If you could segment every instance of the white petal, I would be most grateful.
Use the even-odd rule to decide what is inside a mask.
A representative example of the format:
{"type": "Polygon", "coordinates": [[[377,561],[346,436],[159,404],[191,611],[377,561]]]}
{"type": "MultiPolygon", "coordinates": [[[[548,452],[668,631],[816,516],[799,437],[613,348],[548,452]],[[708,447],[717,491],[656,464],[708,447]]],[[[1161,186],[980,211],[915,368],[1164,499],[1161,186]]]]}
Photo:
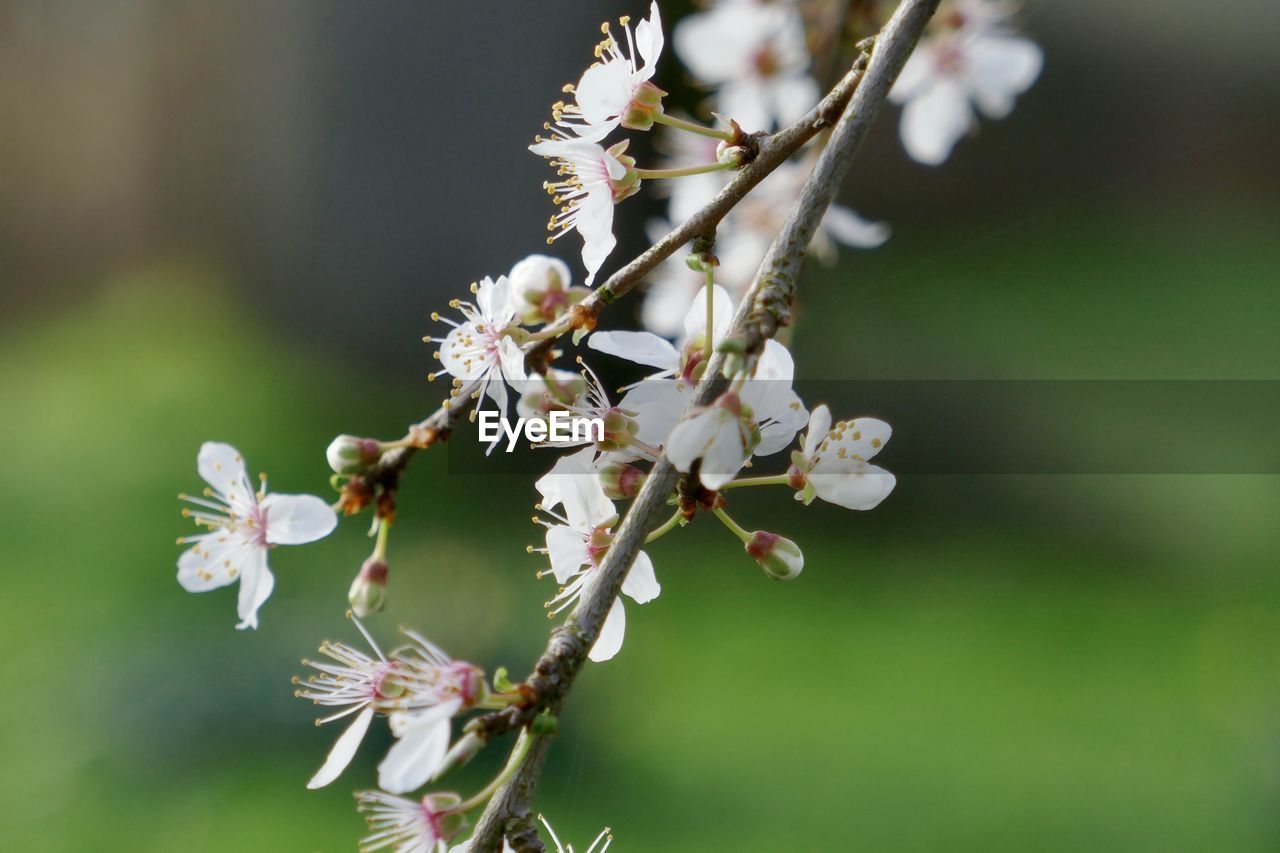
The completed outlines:
{"type": "Polygon", "coordinates": [[[688,405],[692,395],[693,386],[670,379],[659,378],[643,380],[625,394],[617,404],[620,409],[634,413],[638,428],[637,439],[652,445],[663,445],[688,405]]]}
{"type": "Polygon", "coordinates": [[[198,593],[225,586],[235,582],[248,567],[256,565],[257,554],[261,548],[239,536],[234,536],[223,531],[216,531],[196,538],[193,546],[179,556],[177,578],[182,587],[189,592],[198,593]]]}
{"type": "Polygon", "coordinates": [[[589,465],[580,473],[568,474],[560,488],[560,496],[564,506],[566,517],[571,525],[581,530],[588,530],[600,524],[615,514],[614,505],[605,494],[597,472],[594,467],[589,465]]]}
{"type": "Polygon", "coordinates": [[[702,456],[702,463],[699,469],[699,480],[709,489],[718,489],[734,478],[746,460],[748,455],[746,447],[748,438],[744,431],[744,427],[739,419],[730,415],[720,420],[720,427],[702,456]]]}
{"type": "Polygon", "coordinates": [[[792,382],[794,375],[794,361],[788,349],[778,341],[769,339],[758,361],[753,376],[744,383],[740,395],[742,402],[751,408],[754,419],[758,422],[770,418],[784,419],[789,413],[784,410],[793,401],[792,382]]]}
{"type": "Polygon", "coordinates": [[[984,36],[973,40],[966,51],[966,75],[975,101],[982,112],[994,119],[1004,118],[1012,110],[1016,96],[1027,90],[1039,75],[1043,62],[1043,53],[1036,44],[1026,39],[1008,36],[984,36]]]}
{"type": "Polygon", "coordinates": [[[887,223],[874,221],[865,219],[849,208],[838,205],[832,205],[824,216],[822,222],[822,228],[833,238],[844,245],[856,248],[875,248],[886,242],[890,235],[891,231],[887,223]]]}
{"type": "Polygon", "coordinates": [[[817,496],[828,502],[856,510],[866,510],[874,508],[891,493],[896,483],[894,475],[879,467],[860,462],[853,462],[836,465],[825,465],[817,472],[811,473],[808,479],[817,496]]]}
{"type": "Polygon", "coordinates": [[[664,37],[658,3],[654,0],[651,5],[648,19],[640,21],[635,30],[636,48],[648,72],[647,77],[652,75],[656,63],[662,51],[664,44],[664,37]]]}
{"type": "Polygon", "coordinates": [[[525,366],[525,354],[518,344],[510,337],[503,337],[498,346],[500,370],[503,378],[519,390],[515,383],[524,381],[526,377],[525,366]]]}
{"type": "MultiPolygon", "coordinates": [[[[712,295],[712,338],[713,344],[719,343],[730,327],[734,311],[733,299],[723,287],[715,284],[712,295]]],[[[699,289],[690,305],[684,321],[686,340],[704,332],[706,325],[706,285],[699,289]]]]}
{"type": "Polygon", "coordinates": [[[229,444],[216,442],[205,442],[200,449],[197,460],[197,468],[200,475],[214,490],[226,496],[234,495],[241,500],[251,498],[252,492],[243,459],[238,450],[229,444]]]}
{"type": "Polygon", "coordinates": [[[812,460],[819,463],[846,459],[853,460],[869,460],[875,456],[891,438],[893,428],[887,423],[876,418],[860,417],[837,425],[836,432],[823,440],[812,460]]]}
{"type": "Polygon", "coordinates": [[[973,120],[973,116],[966,92],[956,80],[948,78],[939,81],[923,95],[914,98],[906,104],[901,118],[900,133],[905,149],[912,158],[927,165],[938,165],[947,159],[956,142],[969,130],[973,120]]]}
{"type": "Polygon", "coordinates": [[[274,578],[268,567],[266,550],[255,549],[253,557],[245,567],[241,574],[239,587],[237,611],[241,622],[236,625],[237,629],[254,629],[258,627],[257,611],[270,596],[274,586],[274,578]]]}
{"type": "Polygon", "coordinates": [[[803,453],[806,459],[811,460],[817,449],[820,441],[825,438],[830,429],[832,420],[829,408],[826,404],[821,404],[811,411],[803,447],[803,453]]]}
{"type": "Polygon", "coordinates": [[[921,95],[933,83],[936,64],[933,44],[927,39],[921,41],[910,55],[903,67],[888,96],[890,101],[897,104],[903,104],[921,95]]]}
{"type": "Polygon", "coordinates": [[[326,536],[335,529],[338,519],[332,508],[320,498],[310,495],[273,494],[266,495],[260,504],[265,514],[267,541],[272,544],[293,545],[313,542],[326,536]]]}
{"type": "Polygon", "coordinates": [[[452,716],[459,706],[455,701],[435,706],[417,715],[405,715],[397,718],[398,738],[378,767],[379,786],[389,793],[404,794],[422,787],[439,769],[448,751],[452,716]]]}
{"type": "Polygon", "coordinates": [[[615,331],[593,333],[588,339],[588,346],[592,349],[645,365],[673,371],[679,367],[679,354],[671,343],[649,332],[615,331]]]}
{"type": "Polygon", "coordinates": [[[799,120],[819,101],[821,94],[818,84],[806,74],[792,74],[775,76],[765,91],[774,121],[780,126],[785,127],[799,120]]]}
{"type": "Polygon", "coordinates": [[[575,98],[585,120],[589,123],[595,125],[619,115],[625,110],[632,97],[634,89],[630,69],[626,60],[614,60],[594,65],[586,70],[575,87],[575,98]]]}
{"type": "Polygon", "coordinates": [[[513,301],[521,298],[529,291],[544,291],[558,284],[562,289],[571,285],[571,271],[564,261],[556,257],[540,254],[531,254],[515,264],[508,275],[511,284],[513,301]]]}
{"type": "Polygon", "coordinates": [[[588,654],[589,659],[595,662],[602,662],[613,658],[621,648],[625,632],[625,611],[620,598],[615,600],[602,625],[598,638],[588,654]]]}
{"type": "Polygon", "coordinates": [[[554,525],[548,528],[545,540],[553,574],[557,582],[563,585],[574,575],[578,573],[589,560],[587,543],[583,532],[564,525],[554,525]]]}
{"type": "Polygon", "coordinates": [[[678,471],[688,474],[693,463],[702,456],[720,426],[720,420],[717,410],[706,410],[680,421],[670,433],[665,449],[667,457],[678,471]]]}
{"type": "Polygon", "coordinates": [[[620,590],[641,605],[657,598],[661,591],[660,585],[657,580],[651,560],[644,551],[639,551],[636,556],[635,560],[620,590]]]}
{"type": "Polygon", "coordinates": [[[316,789],[326,786],[336,779],[349,764],[363,739],[374,716],[373,707],[368,707],[359,713],[351,724],[336,741],[324,764],[306,785],[310,789],[316,789]]]}
{"type": "Polygon", "coordinates": [[[716,111],[733,119],[747,132],[771,131],[774,121],[772,111],[769,107],[768,90],[756,77],[727,81],[718,92],[716,102],[716,111]]]}
{"type": "Polygon", "coordinates": [[[793,391],[789,391],[789,398],[785,406],[771,413],[771,421],[760,425],[760,440],[752,454],[757,456],[769,456],[790,446],[795,436],[806,425],[808,414],[800,398],[793,391]]]}

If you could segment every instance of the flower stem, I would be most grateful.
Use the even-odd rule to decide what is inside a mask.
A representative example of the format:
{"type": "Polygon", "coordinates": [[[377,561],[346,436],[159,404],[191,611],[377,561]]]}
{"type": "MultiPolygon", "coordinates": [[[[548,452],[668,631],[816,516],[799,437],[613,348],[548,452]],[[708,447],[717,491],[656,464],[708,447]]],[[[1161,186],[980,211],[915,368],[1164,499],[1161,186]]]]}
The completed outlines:
{"type": "Polygon", "coordinates": [[[732,169],[733,166],[717,162],[680,168],[666,169],[645,169],[637,168],[633,170],[640,179],[665,179],[685,177],[732,169]]]}
{"type": "Polygon", "coordinates": [[[661,537],[675,528],[681,521],[683,517],[683,513],[678,509],[666,522],[648,534],[645,540],[646,544],[661,537]]]}
{"type": "Polygon", "coordinates": [[[714,267],[708,262],[706,270],[706,295],[705,299],[706,321],[704,332],[704,349],[703,360],[705,364],[710,362],[713,354],[713,333],[714,295],[714,267]]]}
{"type": "Polygon", "coordinates": [[[372,555],[372,559],[385,562],[390,525],[386,518],[377,518],[377,537],[372,555]]]}
{"type": "Polygon", "coordinates": [[[653,116],[653,121],[675,128],[695,133],[701,135],[726,141],[731,141],[735,137],[731,132],[705,126],[677,118],[663,112],[660,112],[653,116]]]}
{"type": "Polygon", "coordinates": [[[730,482],[721,487],[721,491],[732,488],[755,486],[780,485],[785,485],[789,483],[789,477],[786,473],[777,475],[750,477],[737,479],[730,482]]]}
{"type": "Polygon", "coordinates": [[[483,789],[472,797],[460,804],[454,811],[461,813],[465,813],[487,802],[501,786],[513,776],[523,762],[529,751],[533,739],[526,730],[522,730],[511,756],[501,772],[483,789]]]}
{"type": "Polygon", "coordinates": [[[725,512],[723,508],[715,507],[712,511],[733,533],[745,543],[751,542],[752,534],[744,529],[739,525],[725,512]]]}

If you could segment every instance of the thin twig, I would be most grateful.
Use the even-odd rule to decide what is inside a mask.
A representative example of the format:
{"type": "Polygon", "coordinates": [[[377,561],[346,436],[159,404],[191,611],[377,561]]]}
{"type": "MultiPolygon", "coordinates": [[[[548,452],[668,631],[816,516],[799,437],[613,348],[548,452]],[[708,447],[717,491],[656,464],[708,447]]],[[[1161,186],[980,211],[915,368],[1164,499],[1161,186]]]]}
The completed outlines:
{"type": "MultiPolygon", "coordinates": [[[[734,319],[731,334],[745,342],[748,352],[759,349],[778,327],[789,322],[796,277],[805,252],[856,151],[939,0],[904,0],[879,36],[852,99],[765,258],[734,319]]],[[[580,670],[636,556],[666,505],[678,474],[664,455],[657,461],[618,530],[615,539],[597,570],[597,577],[565,623],[553,629],[548,646],[521,690],[531,699],[526,709],[511,709],[510,717],[546,710],[558,715],[569,689],[580,670]]],[[[500,849],[504,833],[520,853],[543,850],[541,843],[516,830],[525,829],[550,738],[537,737],[523,766],[495,795],[478,821],[469,850],[490,852],[500,849]]],[[[725,356],[718,351],[694,393],[688,410],[710,403],[724,383],[719,377],[725,356]]],[[[655,246],[618,274],[638,266],[647,272],[646,259],[660,247],[655,246]]],[[[673,252],[675,231],[661,245],[673,252]]],[[[681,243],[698,232],[696,228],[679,238],[681,243]]],[[[501,727],[501,713],[493,722],[501,727]]]]}

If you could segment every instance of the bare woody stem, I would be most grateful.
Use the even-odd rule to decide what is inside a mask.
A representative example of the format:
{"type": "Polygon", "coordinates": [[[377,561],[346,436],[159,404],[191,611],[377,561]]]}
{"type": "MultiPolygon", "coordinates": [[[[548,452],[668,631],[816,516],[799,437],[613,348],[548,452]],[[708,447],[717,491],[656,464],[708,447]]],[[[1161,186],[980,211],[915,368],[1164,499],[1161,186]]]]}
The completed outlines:
{"type": "MultiPolygon", "coordinates": [[[[840,83],[844,87],[852,78],[856,91],[739,307],[730,331],[751,358],[780,327],[789,323],[796,278],[806,249],[856,152],[939,0],[903,0],[877,39],[864,74],[854,71],[840,83]]],[[[678,475],[664,455],[657,461],[618,530],[613,543],[597,570],[597,577],[566,622],[553,630],[547,647],[520,691],[530,699],[524,708],[513,707],[489,716],[486,722],[494,731],[525,724],[544,709],[558,716],[570,686],[579,673],[638,551],[658,522],[678,475]]],[[[492,799],[476,826],[469,849],[486,853],[500,849],[504,834],[519,853],[544,850],[540,842],[529,831],[530,807],[549,743],[548,736],[536,737],[525,762],[492,799]]],[[[648,269],[684,242],[714,226],[735,201],[732,184],[690,223],[702,216],[701,223],[681,233],[678,229],[610,279],[594,296],[604,305],[632,286],[637,279],[622,275],[635,268],[648,269]]],[[[710,403],[724,382],[719,377],[726,355],[717,351],[694,393],[689,409],[710,403]]],[[[760,156],[779,149],[769,140],[763,141],[760,156]]],[[[800,124],[813,128],[813,115],[800,124]]],[[[771,139],[796,132],[795,126],[771,139]]],[[[745,168],[734,184],[749,174],[745,168]]]]}

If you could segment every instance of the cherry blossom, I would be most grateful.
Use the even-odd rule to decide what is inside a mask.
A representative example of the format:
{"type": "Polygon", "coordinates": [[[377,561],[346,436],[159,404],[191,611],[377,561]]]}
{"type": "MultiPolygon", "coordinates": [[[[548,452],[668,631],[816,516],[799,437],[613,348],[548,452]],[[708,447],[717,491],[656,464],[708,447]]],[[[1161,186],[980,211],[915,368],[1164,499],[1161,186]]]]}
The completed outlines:
{"type": "Polygon", "coordinates": [[[201,497],[179,495],[197,509],[184,508],[183,513],[209,532],[178,539],[178,543],[192,546],[179,557],[177,579],[186,591],[200,593],[240,581],[237,611],[240,620],[237,629],[258,627],[257,612],[273,591],[274,577],[268,566],[268,551],[279,545],[305,544],[326,537],[337,525],[337,515],[322,499],[308,495],[267,494],[265,474],[261,478],[261,489],[254,492],[241,454],[228,443],[205,442],[198,453],[197,471],[208,484],[201,497]]]}
{"type": "Polygon", "coordinates": [[[625,154],[626,140],[606,149],[594,142],[560,138],[538,139],[529,150],[550,160],[557,169],[561,180],[544,182],[544,187],[562,209],[549,221],[548,230],[554,232],[547,242],[552,242],[572,230],[576,230],[583,240],[582,261],[588,273],[585,283],[591,285],[599,269],[617,243],[613,233],[614,205],[638,191],[640,180],[634,168],[634,160],[625,154]]]}
{"type": "Polygon", "coordinates": [[[321,768],[308,783],[308,789],[329,785],[349,765],[376,713],[389,714],[393,721],[401,721],[400,739],[391,751],[400,750],[408,760],[421,760],[421,766],[401,769],[404,759],[382,762],[391,768],[383,772],[383,787],[398,794],[421,786],[439,767],[449,740],[449,720],[459,712],[475,704],[485,689],[481,672],[469,663],[452,661],[447,655],[416,633],[405,631],[411,642],[386,657],[357,618],[352,619],[374,652],[373,657],[345,643],[325,642],[319,650],[329,661],[303,661],[317,672],[301,682],[296,696],[339,710],[317,722],[325,723],[355,715],[354,720],[338,739],[321,768]],[[406,725],[411,721],[429,720],[431,725],[406,725]]]}
{"type": "Polygon", "coordinates": [[[777,124],[785,126],[801,118],[819,99],[818,85],[807,73],[810,62],[803,21],[797,9],[788,3],[753,0],[723,0],[706,12],[685,16],[674,29],[673,42],[676,53],[689,70],[706,85],[719,87],[715,102],[717,112],[735,119],[746,131],[769,131],[777,124]]]}
{"type": "MultiPolygon", "coordinates": [[[[550,472],[537,481],[536,486],[542,497],[539,507],[557,522],[542,522],[547,529],[545,551],[551,563],[551,573],[562,587],[548,605],[554,615],[575,604],[588,590],[597,577],[597,570],[612,542],[611,526],[618,520],[613,504],[605,495],[591,460],[594,450],[588,448],[572,455],[561,457],[550,472]],[[563,515],[553,513],[557,506],[563,506],[563,515]]],[[[615,601],[605,619],[597,639],[588,656],[593,661],[600,662],[611,659],[621,648],[625,631],[625,611],[620,597],[615,601]]],[[[649,556],[640,550],[622,586],[622,592],[640,605],[657,598],[661,590],[649,556]]]]}
{"type": "Polygon", "coordinates": [[[426,339],[441,344],[438,357],[445,372],[465,383],[473,384],[477,393],[493,400],[500,412],[506,412],[508,407],[507,383],[524,380],[524,356],[519,344],[527,334],[520,328],[510,281],[503,275],[496,280],[486,277],[472,287],[476,302],[451,301],[450,306],[462,314],[464,320],[460,323],[433,313],[432,318],[455,327],[443,339],[431,338],[426,339]]]}
{"type": "Polygon", "coordinates": [[[789,471],[791,485],[798,490],[795,497],[807,506],[816,497],[850,509],[865,510],[874,508],[890,494],[897,483],[894,475],[879,467],[868,463],[887,443],[892,433],[891,427],[883,421],[867,417],[836,423],[833,428],[829,408],[824,404],[816,407],[811,414],[801,450],[792,453],[792,466],[789,471]]]}
{"type": "Polygon", "coordinates": [[[665,93],[650,82],[664,45],[664,39],[658,5],[652,2],[648,19],[640,21],[633,34],[628,16],[619,19],[627,41],[625,53],[606,22],[601,28],[606,38],[596,46],[595,55],[600,60],[585,71],[576,86],[565,87],[574,94],[574,103],[559,102],[553,106],[553,119],[558,127],[565,129],[583,141],[598,142],[619,126],[643,130],[653,126],[653,111],[661,112],[661,98],[665,93]]]}
{"type": "Polygon", "coordinates": [[[997,0],[956,0],[950,15],[939,14],[943,29],[923,38],[907,61],[888,98],[903,107],[899,133],[909,156],[925,165],[939,165],[947,159],[958,140],[975,127],[978,112],[994,120],[1006,117],[1012,110],[1016,97],[1035,83],[1043,65],[1043,52],[1037,44],[1012,32],[1006,24],[1012,7],[997,0]]]}
{"type": "Polygon", "coordinates": [[[355,794],[359,810],[366,813],[371,834],[360,841],[359,850],[363,853],[391,848],[392,853],[446,853],[449,849],[448,842],[466,827],[465,817],[460,810],[461,798],[455,793],[433,793],[418,799],[408,799],[381,791],[362,791],[355,794]]]}

